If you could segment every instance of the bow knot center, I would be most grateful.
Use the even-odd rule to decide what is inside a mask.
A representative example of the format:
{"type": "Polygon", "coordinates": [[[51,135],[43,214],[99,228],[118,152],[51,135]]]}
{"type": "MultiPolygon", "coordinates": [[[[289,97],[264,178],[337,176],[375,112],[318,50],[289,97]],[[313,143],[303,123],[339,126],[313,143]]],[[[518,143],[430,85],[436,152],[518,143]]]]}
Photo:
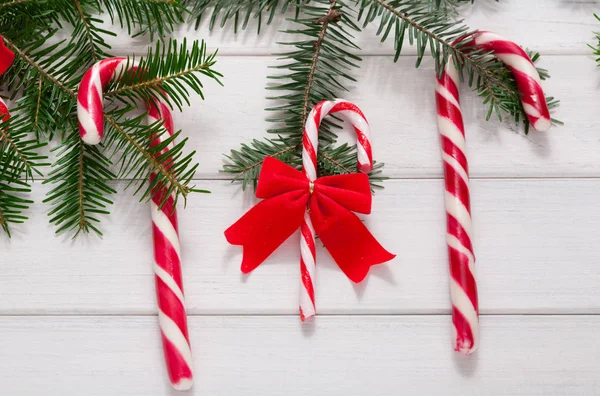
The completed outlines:
{"type": "Polygon", "coordinates": [[[315,185],[314,186],[314,181],[309,181],[309,195],[312,195],[314,191],[315,185]]]}

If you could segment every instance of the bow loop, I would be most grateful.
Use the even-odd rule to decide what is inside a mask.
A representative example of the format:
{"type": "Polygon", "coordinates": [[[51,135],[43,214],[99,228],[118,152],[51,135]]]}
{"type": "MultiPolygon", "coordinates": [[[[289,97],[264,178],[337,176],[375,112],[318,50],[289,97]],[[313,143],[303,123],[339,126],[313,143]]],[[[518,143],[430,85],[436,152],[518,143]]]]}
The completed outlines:
{"type": "Polygon", "coordinates": [[[297,170],[275,158],[271,157],[266,157],[263,162],[256,191],[257,198],[268,198],[288,192],[304,190],[308,192],[308,187],[309,183],[303,173],[297,170]]]}
{"type": "Polygon", "coordinates": [[[372,199],[369,180],[367,174],[358,173],[321,177],[315,181],[315,195],[321,195],[326,196],[348,210],[359,213],[368,214],[371,212],[371,207],[372,199]]]}

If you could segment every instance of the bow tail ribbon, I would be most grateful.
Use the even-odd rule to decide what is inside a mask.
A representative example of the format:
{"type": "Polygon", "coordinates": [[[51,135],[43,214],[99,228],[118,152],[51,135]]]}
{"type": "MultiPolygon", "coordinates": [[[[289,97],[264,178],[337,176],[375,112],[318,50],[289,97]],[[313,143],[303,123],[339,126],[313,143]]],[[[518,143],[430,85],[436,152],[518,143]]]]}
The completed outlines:
{"type": "MultiPolygon", "coordinates": [[[[361,282],[366,276],[371,266],[392,260],[396,256],[390,253],[378,242],[365,225],[356,215],[326,195],[316,195],[310,205],[310,214],[314,229],[319,238],[334,260],[349,279],[356,283],[361,282]]],[[[366,181],[369,197],[371,193],[368,178],[365,174],[366,181]]],[[[361,173],[356,176],[363,176],[361,173]]]]}
{"type": "Polygon", "coordinates": [[[301,226],[307,207],[309,207],[311,220],[316,233],[341,269],[352,281],[357,282],[363,280],[372,265],[379,264],[396,257],[385,250],[353,212],[370,214],[371,204],[371,193],[367,175],[357,174],[330,176],[317,179],[312,186],[304,174],[276,159],[267,156],[263,164],[256,193],[257,197],[265,199],[250,210],[235,223],[224,232],[229,243],[243,246],[242,272],[248,273],[257,267],[301,226]]]}

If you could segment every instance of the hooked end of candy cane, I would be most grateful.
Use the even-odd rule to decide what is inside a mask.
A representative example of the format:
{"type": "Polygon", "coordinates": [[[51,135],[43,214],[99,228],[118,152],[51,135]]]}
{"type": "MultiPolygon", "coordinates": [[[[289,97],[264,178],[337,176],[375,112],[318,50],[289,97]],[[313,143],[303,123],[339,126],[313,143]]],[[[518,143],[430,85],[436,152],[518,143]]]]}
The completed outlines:
{"type": "Polygon", "coordinates": [[[549,130],[552,124],[551,120],[546,118],[540,118],[534,122],[532,126],[536,130],[542,132],[549,130]]]}
{"type": "Polygon", "coordinates": [[[193,385],[193,378],[183,378],[178,381],[171,384],[173,388],[174,389],[178,391],[186,391],[191,389],[193,385]]]}

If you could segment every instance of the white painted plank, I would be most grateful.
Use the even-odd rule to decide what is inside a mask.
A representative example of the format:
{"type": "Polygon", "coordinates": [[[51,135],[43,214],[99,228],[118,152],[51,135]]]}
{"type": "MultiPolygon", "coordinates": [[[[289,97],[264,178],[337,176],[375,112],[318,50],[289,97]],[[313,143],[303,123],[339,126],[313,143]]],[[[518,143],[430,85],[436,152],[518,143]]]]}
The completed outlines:
{"type": "MultiPolygon", "coordinates": [[[[413,395],[521,395],[525,396],[594,395],[600,393],[599,364],[600,342],[594,335],[600,326],[600,318],[587,316],[504,316],[482,317],[481,349],[471,358],[458,357],[450,348],[450,318],[446,316],[318,317],[314,326],[302,326],[295,317],[209,317],[191,317],[190,328],[197,382],[191,392],[176,394],[256,396],[295,395],[376,395],[380,396],[413,395]]],[[[150,317],[1,317],[0,322],[0,392],[13,396],[37,395],[52,396],[84,394],[88,396],[120,396],[175,395],[168,385],[160,348],[156,318],[150,317]]]]}
{"type": "MultiPolygon", "coordinates": [[[[588,44],[594,43],[593,31],[600,30],[599,26],[593,15],[600,7],[598,0],[567,0],[551,2],[544,0],[504,0],[497,2],[490,0],[484,0],[462,7],[461,16],[470,28],[493,31],[519,43],[525,47],[548,54],[589,54],[588,44]]],[[[255,22],[251,23],[247,30],[235,35],[231,24],[224,28],[217,27],[211,32],[208,28],[208,18],[202,23],[200,29],[196,31],[191,23],[176,28],[172,36],[178,39],[205,39],[211,49],[219,48],[220,53],[226,55],[265,55],[285,51],[286,47],[278,43],[291,41],[289,36],[278,31],[296,27],[292,22],[285,21],[282,15],[276,17],[271,26],[263,26],[263,31],[258,36],[255,22]]],[[[393,55],[393,39],[382,44],[376,34],[378,24],[369,25],[363,32],[356,33],[356,44],[363,49],[359,52],[364,55],[393,55]]],[[[115,55],[144,54],[150,42],[149,37],[128,38],[124,34],[116,38],[110,38],[106,41],[111,44],[115,55]]],[[[406,45],[405,54],[416,54],[415,48],[406,45]]],[[[293,17],[291,12],[287,17],[293,17]]]]}
{"type": "MultiPolygon", "coordinates": [[[[527,137],[521,129],[497,120],[485,121],[487,109],[478,97],[466,87],[461,90],[471,173],[472,177],[600,177],[600,142],[594,117],[600,98],[600,91],[595,82],[600,80],[600,72],[590,56],[547,56],[540,65],[551,70],[553,78],[544,83],[547,92],[560,98],[563,103],[554,114],[567,125],[555,127],[546,133],[531,132],[527,137]]],[[[433,63],[428,61],[419,69],[414,69],[414,58],[404,57],[395,65],[389,57],[369,57],[363,62],[358,82],[344,98],[355,102],[362,108],[371,124],[375,160],[386,163],[385,175],[394,178],[443,177],[436,120],[433,63]]],[[[206,179],[225,178],[230,176],[219,172],[224,160],[223,154],[240,147],[240,143],[274,136],[265,132],[274,125],[265,120],[273,115],[263,109],[273,105],[264,89],[270,71],[267,67],[277,63],[274,57],[221,57],[216,68],[225,75],[223,88],[212,82],[206,83],[206,101],[194,96],[190,107],[175,115],[175,126],[190,137],[188,150],[197,150],[196,159],[200,165],[196,178],[206,179]]],[[[342,141],[354,139],[353,132],[339,133],[342,141]]]]}
{"type": "MultiPolygon", "coordinates": [[[[600,213],[597,209],[597,198],[600,194],[600,180],[476,180],[472,182],[472,199],[481,311],[485,313],[600,313],[600,273],[597,269],[598,257],[600,213]]],[[[113,216],[103,222],[106,237],[71,240],[65,237],[55,237],[40,204],[36,205],[30,221],[18,230],[12,240],[1,242],[0,313],[60,314],[93,313],[149,314],[155,312],[150,229],[147,205],[138,203],[125,192],[118,197],[113,216]]],[[[406,180],[386,182],[386,188],[375,195],[372,215],[367,217],[367,224],[377,238],[398,257],[387,264],[375,267],[364,283],[354,286],[341,272],[323,249],[318,248],[317,307],[320,314],[445,313],[449,311],[448,284],[442,180],[406,180]]],[[[179,212],[184,265],[184,281],[190,313],[198,314],[293,314],[297,312],[299,272],[297,234],[251,275],[243,277],[240,271],[241,249],[227,244],[222,234],[254,201],[250,193],[244,194],[226,181],[200,182],[200,186],[213,190],[211,195],[190,197],[187,210],[179,212]]],[[[34,197],[39,203],[46,188],[36,188],[34,197]]]]}

